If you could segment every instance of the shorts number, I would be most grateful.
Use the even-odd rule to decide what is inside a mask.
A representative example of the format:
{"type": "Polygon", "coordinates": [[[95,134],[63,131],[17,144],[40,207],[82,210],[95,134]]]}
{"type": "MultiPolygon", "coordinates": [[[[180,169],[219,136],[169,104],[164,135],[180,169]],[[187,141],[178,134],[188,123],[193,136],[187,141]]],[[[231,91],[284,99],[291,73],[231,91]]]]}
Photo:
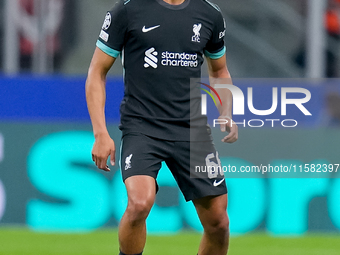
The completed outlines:
{"type": "Polygon", "coordinates": [[[213,152],[207,155],[205,160],[207,168],[208,178],[211,179],[217,178],[219,172],[221,176],[225,176],[221,167],[221,162],[218,155],[218,152],[216,152],[216,157],[213,152]],[[216,160],[214,161],[210,161],[215,158],[216,160]]]}

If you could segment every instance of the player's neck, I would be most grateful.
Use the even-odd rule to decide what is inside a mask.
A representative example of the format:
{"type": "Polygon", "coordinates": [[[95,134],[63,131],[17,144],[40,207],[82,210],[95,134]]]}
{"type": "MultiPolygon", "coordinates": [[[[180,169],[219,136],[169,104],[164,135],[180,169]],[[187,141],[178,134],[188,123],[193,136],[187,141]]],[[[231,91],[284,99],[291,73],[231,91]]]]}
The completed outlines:
{"type": "Polygon", "coordinates": [[[178,5],[182,4],[185,0],[162,0],[165,2],[172,5],[178,5]]]}

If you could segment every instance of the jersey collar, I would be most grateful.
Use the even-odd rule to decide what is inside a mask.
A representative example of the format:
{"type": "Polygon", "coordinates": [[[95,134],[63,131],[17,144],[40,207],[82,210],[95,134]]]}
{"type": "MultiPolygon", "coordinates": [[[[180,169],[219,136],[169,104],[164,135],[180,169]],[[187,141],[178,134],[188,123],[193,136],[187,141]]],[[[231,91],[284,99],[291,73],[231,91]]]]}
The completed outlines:
{"type": "Polygon", "coordinates": [[[182,4],[178,5],[172,5],[167,3],[162,0],[156,0],[159,4],[169,9],[175,10],[179,10],[183,9],[188,6],[188,5],[190,2],[190,0],[185,0],[182,4]]]}

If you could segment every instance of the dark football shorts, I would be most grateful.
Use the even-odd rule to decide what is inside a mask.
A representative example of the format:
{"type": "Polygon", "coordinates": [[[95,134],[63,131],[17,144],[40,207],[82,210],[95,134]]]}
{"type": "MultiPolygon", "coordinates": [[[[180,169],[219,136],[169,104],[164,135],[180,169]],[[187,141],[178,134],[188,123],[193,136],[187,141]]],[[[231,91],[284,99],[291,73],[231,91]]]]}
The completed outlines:
{"type": "Polygon", "coordinates": [[[164,161],[172,173],[182,193],[187,201],[209,196],[216,196],[228,193],[223,173],[211,167],[221,166],[217,152],[212,141],[197,142],[177,141],[169,141],[151,137],[145,135],[140,133],[130,133],[123,136],[121,148],[121,158],[120,162],[123,181],[132,176],[143,175],[151,176],[156,180],[159,171],[161,167],[162,161],[164,161]]]}

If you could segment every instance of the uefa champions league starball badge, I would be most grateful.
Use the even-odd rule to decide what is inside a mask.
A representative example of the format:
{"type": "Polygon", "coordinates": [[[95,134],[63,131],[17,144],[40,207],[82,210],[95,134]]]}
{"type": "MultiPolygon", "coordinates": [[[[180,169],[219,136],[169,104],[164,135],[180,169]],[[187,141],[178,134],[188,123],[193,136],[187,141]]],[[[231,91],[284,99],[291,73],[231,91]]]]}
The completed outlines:
{"type": "Polygon", "coordinates": [[[108,13],[107,14],[104,21],[102,28],[104,30],[106,30],[110,27],[111,23],[111,15],[112,14],[108,13]]]}

